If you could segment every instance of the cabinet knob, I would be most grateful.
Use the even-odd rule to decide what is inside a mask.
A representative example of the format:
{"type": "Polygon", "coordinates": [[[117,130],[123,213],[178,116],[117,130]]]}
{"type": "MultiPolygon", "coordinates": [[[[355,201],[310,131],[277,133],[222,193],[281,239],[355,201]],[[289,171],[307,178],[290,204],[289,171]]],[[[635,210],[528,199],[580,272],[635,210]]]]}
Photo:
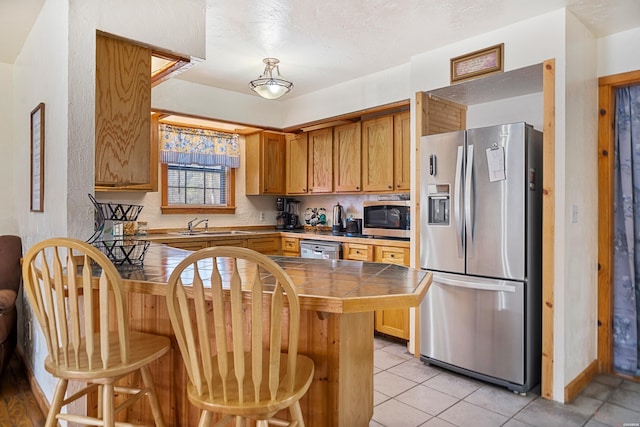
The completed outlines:
{"type": "Polygon", "coordinates": [[[388,189],[392,189],[392,185],[388,185],[388,189]]]}
{"type": "Polygon", "coordinates": [[[305,192],[306,190],[306,188],[302,188],[302,191],[305,192]]]}
{"type": "Polygon", "coordinates": [[[358,186],[355,187],[356,190],[360,190],[360,187],[358,186]]]}

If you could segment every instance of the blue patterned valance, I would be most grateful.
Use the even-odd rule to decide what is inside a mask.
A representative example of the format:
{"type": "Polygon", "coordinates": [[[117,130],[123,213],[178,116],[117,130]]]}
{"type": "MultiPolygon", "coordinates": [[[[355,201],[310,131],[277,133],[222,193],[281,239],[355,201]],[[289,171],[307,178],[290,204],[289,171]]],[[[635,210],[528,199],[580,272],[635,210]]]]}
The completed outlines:
{"type": "Polygon", "coordinates": [[[237,134],[226,133],[203,129],[183,127],[165,124],[160,124],[160,140],[161,162],[185,165],[195,164],[201,166],[226,166],[232,168],[238,168],[240,164],[240,151],[237,134]]]}

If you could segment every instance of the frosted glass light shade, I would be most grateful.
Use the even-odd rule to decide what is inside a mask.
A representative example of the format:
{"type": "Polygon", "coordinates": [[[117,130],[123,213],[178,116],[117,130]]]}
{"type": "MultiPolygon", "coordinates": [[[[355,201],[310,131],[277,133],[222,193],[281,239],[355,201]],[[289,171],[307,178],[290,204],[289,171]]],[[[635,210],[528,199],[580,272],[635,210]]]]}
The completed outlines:
{"type": "Polygon", "coordinates": [[[274,58],[266,58],[262,61],[266,64],[263,74],[256,80],[252,80],[249,84],[250,88],[263,98],[272,100],[276,99],[289,92],[293,86],[293,83],[284,79],[278,77],[274,78],[272,74],[273,69],[276,69],[278,76],[280,76],[278,64],[279,60],[274,58]]]}

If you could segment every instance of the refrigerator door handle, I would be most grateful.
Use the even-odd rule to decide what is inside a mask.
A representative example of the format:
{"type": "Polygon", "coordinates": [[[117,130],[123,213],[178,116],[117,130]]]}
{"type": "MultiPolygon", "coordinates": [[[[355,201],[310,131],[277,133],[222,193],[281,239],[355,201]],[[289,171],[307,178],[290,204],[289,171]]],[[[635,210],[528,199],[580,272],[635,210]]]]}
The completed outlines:
{"type": "Polygon", "coordinates": [[[458,146],[456,163],[455,180],[454,184],[455,198],[456,196],[455,202],[454,217],[457,237],[456,239],[458,254],[458,258],[463,258],[464,254],[463,252],[464,238],[462,217],[461,212],[462,200],[462,182],[464,147],[462,146],[458,146]]]}
{"type": "Polygon", "coordinates": [[[473,217],[474,207],[472,203],[474,200],[473,188],[474,184],[473,175],[474,151],[474,147],[471,143],[467,148],[467,158],[465,178],[465,187],[464,191],[465,203],[465,221],[468,234],[470,238],[467,247],[467,256],[473,255],[474,251],[474,224],[473,217]]]}
{"type": "Polygon", "coordinates": [[[489,291],[516,292],[516,287],[512,285],[506,284],[488,284],[469,281],[465,281],[457,280],[439,275],[435,273],[433,275],[433,282],[451,286],[489,291]]]}

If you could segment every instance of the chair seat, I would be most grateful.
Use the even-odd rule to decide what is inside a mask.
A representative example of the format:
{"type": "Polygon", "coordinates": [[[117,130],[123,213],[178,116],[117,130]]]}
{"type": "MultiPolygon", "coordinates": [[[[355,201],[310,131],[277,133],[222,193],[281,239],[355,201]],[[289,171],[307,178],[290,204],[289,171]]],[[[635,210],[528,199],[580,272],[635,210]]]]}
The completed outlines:
{"type": "MultiPolygon", "coordinates": [[[[77,367],[74,360],[69,360],[67,368],[64,363],[56,364],[49,355],[45,361],[45,369],[58,378],[99,382],[98,379],[119,377],[137,370],[158,358],[167,352],[170,346],[170,340],[166,337],[138,332],[130,330],[129,343],[129,360],[127,364],[120,363],[120,352],[119,337],[117,332],[109,332],[109,358],[112,362],[110,367],[104,369],[102,365],[99,347],[99,334],[94,334],[94,349],[92,368],[90,368],[87,354],[84,350],[80,353],[77,367]]],[[[63,351],[59,348],[58,353],[59,360],[64,361],[63,351]]],[[[84,349],[86,338],[82,337],[80,348],[84,349]]],[[[71,349],[68,354],[74,355],[71,349]]]]}
{"type": "MultiPolygon", "coordinates": [[[[281,388],[272,402],[268,388],[268,353],[265,353],[263,358],[262,381],[263,386],[260,391],[260,401],[255,402],[253,384],[251,376],[251,353],[245,353],[245,366],[246,370],[244,382],[244,401],[240,402],[238,396],[238,389],[236,381],[227,381],[228,402],[223,400],[222,381],[215,381],[213,385],[213,396],[205,395],[199,396],[195,386],[190,382],[187,389],[190,402],[201,409],[214,412],[237,415],[262,419],[261,415],[267,416],[290,406],[304,395],[308,389],[312,381],[314,373],[314,363],[309,357],[297,354],[295,381],[292,393],[281,388]]],[[[286,354],[282,354],[280,373],[286,372],[286,354]]],[[[217,357],[214,355],[212,365],[216,371],[213,377],[219,377],[217,357]]],[[[229,377],[234,378],[233,366],[229,366],[229,377]]],[[[233,362],[233,354],[229,353],[230,361],[233,362]]]]}

